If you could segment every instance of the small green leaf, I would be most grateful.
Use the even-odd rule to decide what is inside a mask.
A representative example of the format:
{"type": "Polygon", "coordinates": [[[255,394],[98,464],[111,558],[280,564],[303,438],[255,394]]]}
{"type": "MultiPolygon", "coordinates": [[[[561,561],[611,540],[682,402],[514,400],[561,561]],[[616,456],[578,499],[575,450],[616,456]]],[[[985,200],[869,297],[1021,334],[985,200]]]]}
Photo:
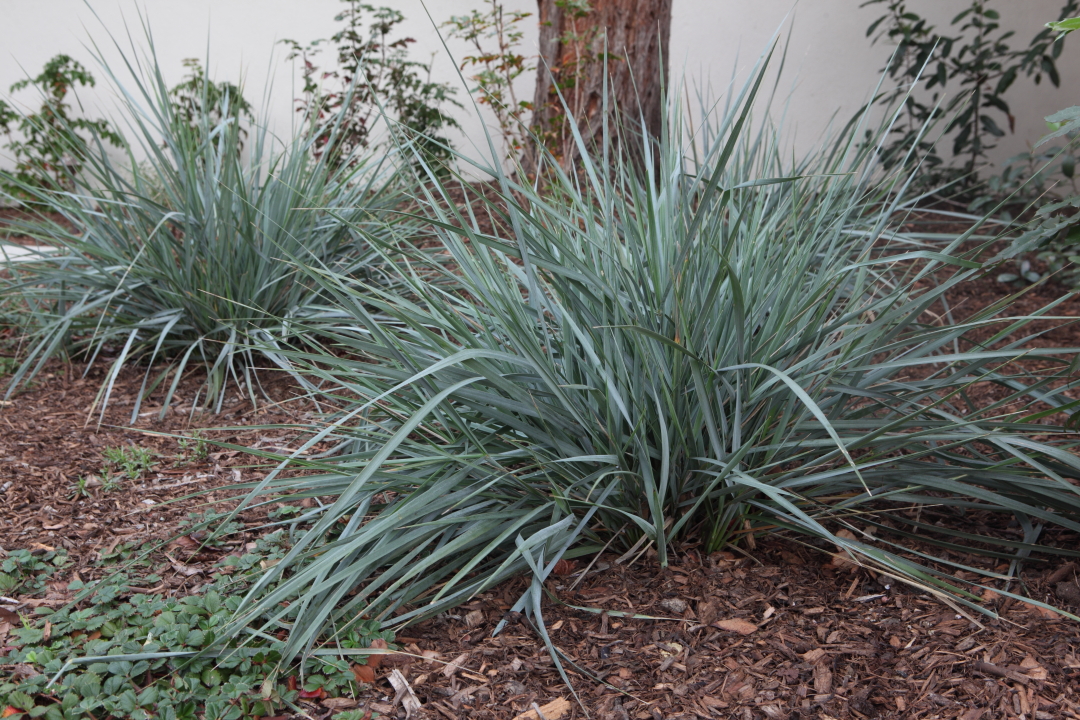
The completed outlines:
{"type": "Polygon", "coordinates": [[[201,675],[201,681],[208,687],[216,687],[220,685],[222,681],[221,673],[216,669],[212,667],[204,669],[201,675]]]}
{"type": "Polygon", "coordinates": [[[1052,30],[1066,34],[1070,33],[1080,28],[1080,16],[1059,21],[1050,22],[1045,25],[1052,30]]]}

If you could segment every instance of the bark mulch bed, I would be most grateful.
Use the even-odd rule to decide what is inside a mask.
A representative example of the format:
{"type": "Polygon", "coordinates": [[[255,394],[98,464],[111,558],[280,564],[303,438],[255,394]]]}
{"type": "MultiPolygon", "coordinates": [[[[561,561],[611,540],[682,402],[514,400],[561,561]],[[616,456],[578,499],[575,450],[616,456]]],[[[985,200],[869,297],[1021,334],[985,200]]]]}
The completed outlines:
{"type": "MultiPolygon", "coordinates": [[[[964,616],[936,599],[861,571],[836,567],[827,555],[778,539],[760,541],[750,557],[685,548],[664,571],[648,555],[631,564],[606,555],[587,568],[587,559],[565,564],[548,586],[557,601],[546,604],[544,619],[582,701],[592,716],[606,719],[699,718],[1080,718],[1080,625],[1019,602],[997,599],[998,620],[964,616]]],[[[159,422],[152,403],[132,429],[126,426],[142,375],[124,372],[103,423],[86,422],[101,377],[80,377],[77,367],[56,365],[30,390],[19,394],[0,413],[0,488],[0,548],[66,547],[73,560],[72,575],[86,580],[101,573],[93,561],[120,543],[138,544],[171,538],[188,512],[200,510],[214,495],[165,504],[177,496],[261,476],[257,457],[211,451],[204,460],[185,460],[174,438],[145,434],[146,430],[181,435],[200,425],[279,424],[300,419],[307,408],[297,402],[258,406],[234,398],[223,415],[190,415],[197,379],[182,386],[176,406],[159,422]],[[75,478],[102,473],[102,448],[129,444],[153,448],[162,460],[146,477],[109,492],[94,486],[89,497],[71,497],[75,478]]],[[[396,668],[411,685],[427,718],[516,718],[536,705],[548,720],[585,716],[558,674],[539,636],[525,619],[507,613],[525,586],[521,580],[504,585],[455,612],[408,629],[398,643],[415,656],[388,657],[371,693],[357,706],[395,714],[385,676],[396,668]],[[490,630],[505,617],[508,626],[494,639],[490,630]]],[[[154,568],[164,579],[157,592],[182,595],[195,589],[230,546],[185,555],[188,541],[154,555],[154,568]]],[[[1023,575],[1034,596],[1077,611],[1080,600],[1074,566],[1060,563],[1023,575]],[[1076,596],[1054,591],[1072,584],[1076,596]]],[[[279,430],[210,431],[211,436],[248,446],[283,447],[292,439],[279,430]]],[[[321,717],[350,703],[310,704],[311,717],[321,717]]],[[[51,605],[63,603],[69,595],[59,583],[45,600],[51,605]]],[[[286,402],[292,389],[284,382],[271,388],[286,402]]],[[[254,527],[265,517],[244,517],[254,527]]]]}
{"type": "MultiPolygon", "coordinates": [[[[969,618],[929,596],[873,578],[863,570],[848,572],[821,561],[829,559],[778,540],[758,545],[752,559],[721,552],[707,557],[690,548],[664,571],[649,561],[628,566],[617,564],[615,556],[604,557],[574,590],[574,573],[549,582],[550,591],[567,605],[550,604],[544,615],[553,643],[566,655],[568,672],[590,713],[599,718],[963,718],[1080,718],[1080,626],[1021,602],[998,602],[999,619],[969,618]],[[615,612],[667,618],[662,620],[630,619],[615,612]],[[601,615],[574,609],[570,605],[612,611],[601,615]]],[[[416,653],[435,648],[449,667],[420,661],[407,666],[407,676],[432,717],[507,718],[570,696],[533,629],[513,616],[504,631],[492,639],[490,632],[524,587],[512,583],[445,617],[417,626],[403,642],[416,653]]],[[[1025,578],[1034,592],[1042,591],[1051,573],[1025,578]]],[[[572,705],[566,717],[583,717],[572,705]]]]}
{"type": "MultiPolygon", "coordinates": [[[[228,494],[214,488],[263,478],[265,461],[250,455],[205,444],[201,453],[197,437],[272,451],[284,449],[295,433],[267,426],[303,421],[310,408],[304,400],[296,400],[294,387],[284,378],[275,379],[269,372],[263,383],[270,398],[255,404],[233,392],[219,415],[191,408],[202,386],[202,377],[192,377],[182,382],[164,418],[159,420],[160,398],[142,403],[136,423],[130,423],[132,410],[144,378],[137,368],[121,372],[104,415],[93,410],[107,367],[104,363],[83,375],[84,367],[53,362],[31,385],[0,406],[0,549],[64,548],[77,565],[88,563],[122,543],[138,546],[171,538],[188,515],[211,509],[221,512],[235,506],[222,501],[228,494]],[[105,448],[145,448],[154,452],[153,466],[135,480],[105,466],[105,448]],[[78,493],[80,478],[85,489],[78,493]]],[[[260,514],[245,513],[243,519],[254,525],[265,519],[265,510],[260,514]]]]}
{"type": "MultiPolygon", "coordinates": [[[[678,718],[794,719],[935,718],[970,720],[1080,718],[1080,625],[1028,604],[988,594],[1000,617],[967,616],[934,598],[863,570],[833,564],[827,554],[775,537],[762,541],[746,556],[724,552],[706,556],[693,546],[679,548],[671,566],[662,570],[649,555],[622,563],[615,555],[563,564],[551,580],[543,617],[585,709],[602,720],[678,718]]],[[[269,384],[274,402],[257,405],[233,396],[222,415],[191,413],[199,378],[186,380],[163,422],[152,400],[129,427],[132,404],[143,378],[139,372],[123,372],[103,422],[89,414],[104,372],[55,363],[31,387],[0,407],[0,550],[64,547],[72,558],[71,575],[85,580],[101,573],[96,561],[123,542],[135,546],[176,537],[183,518],[228,495],[219,488],[237,481],[261,478],[266,466],[255,456],[212,448],[204,459],[182,451],[174,437],[201,427],[287,424],[310,418],[311,410],[284,379],[269,384]],[[153,448],[159,461],[141,479],[123,481],[111,492],[91,482],[84,497],[72,491],[79,477],[102,477],[103,448],[129,445],[153,448]],[[205,496],[170,502],[195,490],[209,491],[205,496]]],[[[525,619],[508,612],[525,587],[520,579],[503,585],[450,614],[408,629],[397,641],[410,655],[386,655],[369,697],[310,703],[308,717],[323,719],[350,706],[405,717],[387,680],[397,670],[421,701],[420,717],[552,720],[585,716],[558,674],[540,637],[525,619]],[[504,618],[508,624],[496,638],[490,632],[504,618]]],[[[152,591],[182,596],[196,588],[229,547],[183,553],[198,543],[182,540],[152,557],[163,584],[152,591]]],[[[1026,589],[1034,597],[1077,612],[1080,606],[1077,566],[1055,560],[1022,573],[1026,589]]],[[[206,436],[250,447],[282,449],[294,440],[284,429],[207,430],[206,436]]],[[[977,308],[1000,298],[1006,289],[986,277],[956,290],[952,306],[977,308]]],[[[1080,326],[1073,324],[1043,338],[1054,346],[1080,347],[1080,326]]],[[[1021,312],[1059,297],[1062,290],[1048,283],[1027,295],[1021,312]]],[[[44,602],[54,605],[70,597],[58,582],[44,602]]],[[[266,518],[253,510],[242,517],[252,529],[266,518]]],[[[1057,314],[1077,314],[1072,298],[1057,314]]],[[[232,542],[250,542],[251,532],[232,542]]]]}

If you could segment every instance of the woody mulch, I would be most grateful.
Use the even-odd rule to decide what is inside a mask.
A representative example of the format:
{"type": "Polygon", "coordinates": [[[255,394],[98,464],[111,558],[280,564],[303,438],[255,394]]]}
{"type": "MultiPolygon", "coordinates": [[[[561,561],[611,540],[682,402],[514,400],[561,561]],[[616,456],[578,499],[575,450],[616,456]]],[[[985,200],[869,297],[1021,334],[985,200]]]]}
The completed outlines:
{"type": "MultiPolygon", "coordinates": [[[[267,469],[262,458],[208,444],[199,453],[197,437],[268,451],[286,450],[295,433],[274,426],[308,421],[310,408],[287,379],[267,374],[262,385],[268,396],[255,402],[231,392],[219,414],[206,412],[203,379],[195,373],[181,383],[163,419],[159,417],[163,402],[158,393],[142,404],[134,424],[130,418],[144,379],[138,368],[124,370],[118,378],[105,412],[95,411],[97,396],[108,368],[104,363],[87,371],[85,366],[53,362],[27,388],[0,404],[0,549],[64,548],[76,564],[88,564],[123,542],[138,547],[175,536],[179,523],[193,513],[230,510],[236,505],[226,500],[239,494],[221,489],[226,485],[263,479],[267,469]],[[135,479],[105,465],[106,448],[137,448],[153,452],[152,468],[135,479]]],[[[254,526],[265,520],[265,512],[246,512],[241,518],[254,526]]]]}
{"type": "MultiPolygon", "coordinates": [[[[676,718],[796,719],[931,718],[970,720],[1080,718],[1080,624],[992,592],[984,596],[999,618],[961,612],[935,598],[862,569],[832,562],[827,554],[779,537],[761,539],[746,556],[725,552],[708,555],[691,545],[678,548],[670,566],[662,570],[648,554],[630,561],[609,555],[562,564],[549,583],[543,618],[579,698],[563,683],[538,633],[525,618],[508,612],[525,587],[522,580],[509,582],[449,614],[407,629],[397,642],[409,655],[386,655],[370,693],[358,698],[329,698],[306,705],[309,717],[323,719],[350,707],[404,718],[405,711],[388,679],[405,679],[421,703],[420,718],[565,719],[589,716],[609,720],[676,718]],[[503,619],[507,626],[494,638],[491,630],[503,619]]],[[[271,400],[254,405],[233,393],[220,416],[192,410],[201,379],[187,378],[164,420],[157,420],[160,399],[152,397],[133,425],[128,421],[143,376],[135,370],[122,373],[104,419],[90,413],[104,371],[57,363],[0,409],[0,549],[64,547],[74,561],[69,573],[87,579],[101,572],[96,560],[119,543],[141,544],[174,537],[186,516],[228,496],[226,484],[262,478],[267,469],[259,457],[212,447],[206,457],[194,457],[171,436],[190,436],[196,428],[232,426],[232,430],[206,430],[208,437],[252,448],[282,449],[295,439],[285,430],[253,427],[310,421],[312,410],[286,380],[270,381],[271,400]],[[84,495],[73,491],[79,477],[102,478],[104,447],[145,446],[156,452],[156,464],[140,479],[121,481],[114,491],[90,482],[84,495]],[[195,490],[207,491],[205,496],[176,500],[195,490]]],[[[1077,613],[1080,608],[1077,565],[1053,560],[1031,563],[1008,588],[1077,613]]],[[[175,543],[170,554],[156,553],[154,570],[165,579],[156,591],[180,596],[196,588],[228,548],[208,549],[191,558],[175,543]]],[[[956,290],[953,306],[976,308],[1001,297],[1007,290],[988,277],[956,290]]],[[[1071,324],[1039,340],[1060,347],[1080,347],[1080,328],[1071,324]]],[[[1062,294],[1052,283],[1037,288],[1022,301],[1034,308],[1062,294]]],[[[51,605],[65,601],[64,576],[48,590],[51,605]]],[[[253,531],[266,517],[252,510],[242,518],[253,531]]],[[[1077,314],[1072,298],[1058,314],[1077,314]]]]}

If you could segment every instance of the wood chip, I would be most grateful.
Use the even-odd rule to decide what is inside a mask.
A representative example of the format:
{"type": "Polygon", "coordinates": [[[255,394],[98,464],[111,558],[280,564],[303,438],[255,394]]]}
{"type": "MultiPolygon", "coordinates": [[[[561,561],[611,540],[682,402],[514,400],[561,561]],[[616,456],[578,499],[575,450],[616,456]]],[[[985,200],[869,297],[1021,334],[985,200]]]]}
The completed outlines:
{"type": "Polygon", "coordinates": [[[820,694],[826,694],[831,693],[833,684],[833,674],[825,664],[818,664],[814,666],[813,675],[813,683],[815,691],[820,694]]]}
{"type": "Polygon", "coordinates": [[[442,669],[442,674],[448,678],[458,671],[467,660],[469,656],[469,653],[462,653],[450,663],[442,669]]]}
{"type": "Polygon", "coordinates": [[[1071,573],[1077,568],[1077,564],[1072,561],[1065,563],[1059,567],[1046,578],[1046,584],[1052,585],[1070,576],[1071,573]]]}
{"type": "Polygon", "coordinates": [[[399,670],[395,668],[391,672],[387,677],[388,680],[395,690],[396,694],[394,701],[395,705],[400,703],[405,710],[407,718],[420,711],[422,707],[420,702],[409,685],[406,679],[399,670]]]}
{"type": "Polygon", "coordinates": [[[713,623],[714,627],[743,635],[748,635],[753,633],[758,629],[758,625],[742,619],[726,619],[713,623]]]}
{"type": "Polygon", "coordinates": [[[564,698],[559,698],[541,706],[529,710],[514,717],[513,720],[557,720],[567,714],[571,707],[571,703],[564,698]]]}

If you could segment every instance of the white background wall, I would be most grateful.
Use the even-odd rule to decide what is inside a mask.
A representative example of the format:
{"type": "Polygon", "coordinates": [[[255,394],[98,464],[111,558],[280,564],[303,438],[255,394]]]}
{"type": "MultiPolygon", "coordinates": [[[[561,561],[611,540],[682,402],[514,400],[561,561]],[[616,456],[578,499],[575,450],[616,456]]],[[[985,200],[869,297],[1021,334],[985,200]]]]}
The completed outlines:
{"type": "MultiPolygon", "coordinates": [[[[275,42],[285,37],[304,42],[335,32],[333,17],[344,5],[336,0],[111,0],[0,0],[0,96],[24,106],[33,104],[34,96],[27,91],[8,98],[7,88],[28,73],[36,74],[47,60],[61,51],[83,61],[100,80],[97,90],[80,94],[89,116],[113,113],[114,101],[90,48],[95,42],[111,64],[120,57],[108,35],[127,47],[129,31],[136,44],[145,45],[139,18],[140,10],[151,25],[159,58],[170,84],[183,78],[182,58],[210,56],[210,73],[220,80],[244,76],[248,98],[258,100],[269,79],[273,84],[270,120],[279,131],[289,128],[299,84],[297,69],[284,61],[286,50],[275,42]]],[[[691,83],[711,79],[713,88],[721,89],[738,69],[741,78],[777,30],[791,35],[784,88],[793,88],[787,123],[799,149],[811,145],[835,114],[846,120],[872,92],[890,50],[884,46],[871,47],[864,30],[881,13],[880,6],[860,8],[861,0],[673,0],[671,55],[674,76],[685,75],[691,83]]],[[[1045,133],[1044,115],[1080,101],[1080,42],[1070,39],[1061,61],[1062,89],[1019,80],[1008,97],[1017,118],[1016,134],[1005,139],[995,157],[1008,157],[1045,133]]],[[[408,19],[403,32],[417,39],[412,56],[421,60],[433,59],[433,79],[458,83],[453,60],[445,53],[421,0],[371,0],[400,9],[408,19]]],[[[1056,18],[1061,0],[997,0],[1005,22],[1017,30],[1016,46],[1023,44],[1048,20],[1056,18]]],[[[910,7],[935,19],[942,28],[969,0],[909,0],[910,7]]],[[[426,7],[437,24],[481,5],[482,0],[427,0],[426,7]]],[[[463,149],[481,141],[481,122],[471,109],[457,113],[465,134],[456,140],[463,149]]],[[[505,0],[506,9],[535,11],[535,0],[505,0]]],[[[535,47],[536,27],[527,20],[526,49],[535,47]]],[[[521,78],[520,96],[532,98],[532,78],[521,78]]],[[[451,51],[457,58],[467,53],[462,43],[451,43],[451,51]]],[[[468,106],[466,92],[457,95],[468,106]]]]}

